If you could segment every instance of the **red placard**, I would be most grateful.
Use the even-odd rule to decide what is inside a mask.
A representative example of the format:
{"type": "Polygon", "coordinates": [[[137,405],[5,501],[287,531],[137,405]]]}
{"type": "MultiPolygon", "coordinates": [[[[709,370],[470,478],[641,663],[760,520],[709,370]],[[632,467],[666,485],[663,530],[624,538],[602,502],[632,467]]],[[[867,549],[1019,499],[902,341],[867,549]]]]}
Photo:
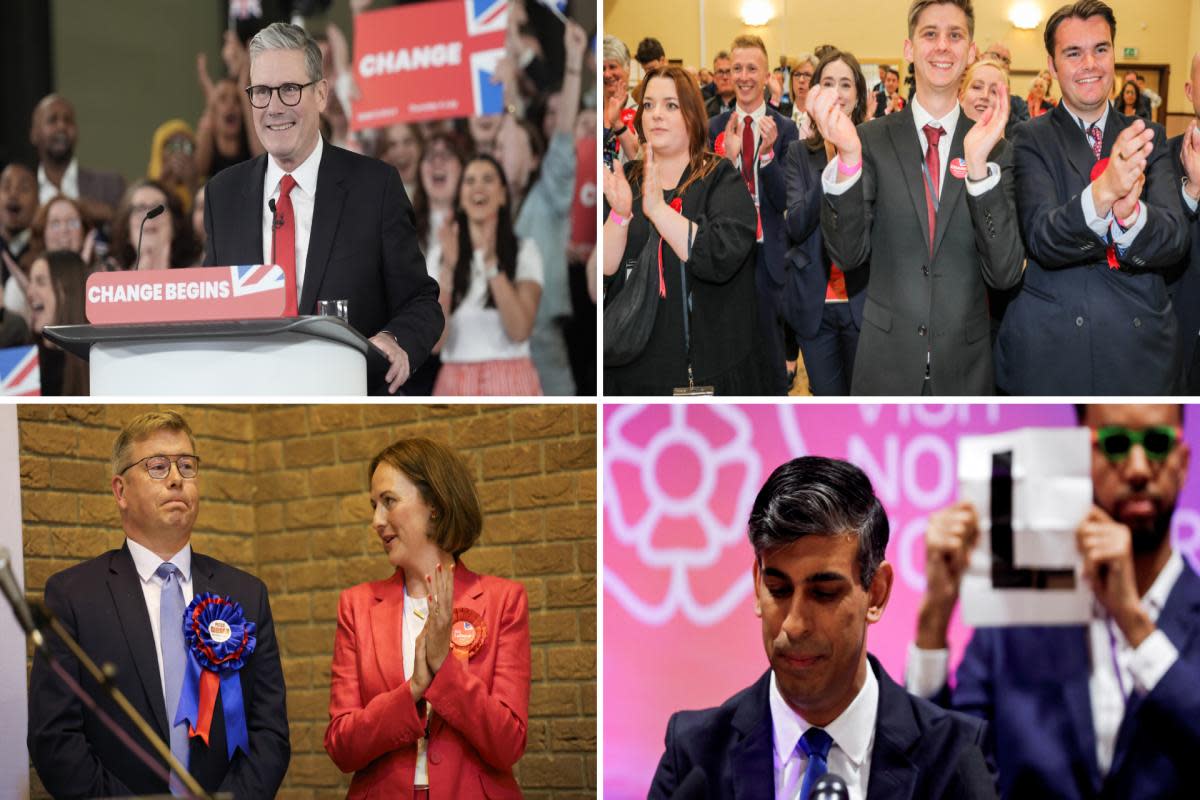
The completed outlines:
{"type": "Polygon", "coordinates": [[[453,117],[480,116],[504,111],[502,86],[492,81],[498,63],[503,56],[509,0],[443,0],[402,6],[359,14],[355,18],[354,41],[354,78],[362,98],[352,104],[351,123],[352,130],[380,127],[402,122],[453,117]]]}
{"type": "Polygon", "coordinates": [[[597,197],[596,174],[596,137],[587,137],[576,142],[576,179],[570,214],[571,220],[571,234],[570,239],[572,247],[581,247],[594,245],[596,241],[596,223],[595,214],[597,197]]]}
{"type": "Polygon", "coordinates": [[[116,324],[203,321],[284,317],[285,287],[283,268],[277,265],[243,265],[237,266],[94,273],[88,278],[85,295],[85,309],[88,320],[94,324],[116,324]]]}

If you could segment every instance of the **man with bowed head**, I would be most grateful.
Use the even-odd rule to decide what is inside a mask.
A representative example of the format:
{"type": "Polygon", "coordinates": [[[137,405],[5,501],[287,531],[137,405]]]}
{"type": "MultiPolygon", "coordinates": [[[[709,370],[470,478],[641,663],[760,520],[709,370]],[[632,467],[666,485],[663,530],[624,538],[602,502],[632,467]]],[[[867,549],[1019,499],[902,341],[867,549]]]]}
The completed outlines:
{"type": "Polygon", "coordinates": [[[887,517],[865,473],[847,462],[819,457],[801,457],[777,467],[757,495],[749,519],[749,538],[754,550],[754,609],[762,624],[762,638],[770,667],[757,682],[716,708],[675,713],[668,724],[665,749],[650,789],[650,798],[669,798],[683,784],[706,783],[710,797],[809,799],[813,786],[827,772],[841,776],[854,800],[965,800],[996,797],[993,778],[982,748],[986,725],[908,694],[890,678],[866,648],[867,627],[882,620],[893,583],[893,567],[884,559],[889,533],[887,517]]]}
{"type": "Polygon", "coordinates": [[[997,760],[1001,794],[1006,798],[1122,798],[1126,800],[1190,796],[1200,784],[1200,699],[1195,688],[1200,685],[1200,578],[1171,545],[1169,531],[1179,491],[1185,483],[1190,451],[1182,437],[1183,407],[1166,405],[1092,405],[1079,409],[1080,422],[1091,429],[1094,504],[1075,533],[1084,578],[1094,597],[1091,621],[1076,626],[983,628],[975,630],[958,669],[954,691],[947,686],[947,631],[971,551],[980,536],[980,512],[965,500],[930,515],[925,537],[927,587],[920,607],[915,646],[910,650],[906,681],[909,690],[987,720],[997,760]]]}
{"type": "MultiPolygon", "coordinates": [[[[129,421],[113,443],[111,487],[126,538],[122,546],[49,577],[44,603],[96,663],[116,666],[116,686],[207,792],[231,792],[237,800],[274,797],[287,769],[290,751],[283,676],[266,587],[259,579],[193,550],[190,540],[199,510],[200,457],[188,422],[175,411],[148,412],[129,421]],[[194,649],[184,641],[184,611],[195,598],[210,592],[236,602],[246,621],[254,624],[255,643],[236,671],[224,673],[207,740],[189,733],[189,721],[176,719],[194,649]],[[236,681],[241,693],[241,725],[235,715],[228,680],[236,681]],[[244,735],[237,749],[229,750],[244,735]]],[[[28,743],[31,760],[47,790],[55,797],[101,797],[164,794],[169,782],[132,754],[128,746],[103,724],[96,708],[85,707],[38,651],[30,673],[28,743]]],[[[95,698],[103,693],[56,637],[49,644],[61,666],[95,698]]],[[[139,746],[154,752],[114,703],[104,697],[97,703],[139,746]]],[[[179,796],[184,786],[172,774],[170,792],[179,796]]]]}
{"type": "Polygon", "coordinates": [[[385,355],[389,363],[386,373],[367,375],[372,394],[395,393],[427,357],[445,326],[436,281],[428,275],[418,241],[412,209],[397,171],[383,162],[360,156],[322,141],[319,119],[330,95],[318,46],[299,26],[274,22],[250,40],[250,96],[256,133],[267,153],[223,170],[208,183],[205,196],[206,265],[280,263],[288,277],[288,313],[313,314],[318,300],[344,299],[349,301],[349,323],[385,355]]]}

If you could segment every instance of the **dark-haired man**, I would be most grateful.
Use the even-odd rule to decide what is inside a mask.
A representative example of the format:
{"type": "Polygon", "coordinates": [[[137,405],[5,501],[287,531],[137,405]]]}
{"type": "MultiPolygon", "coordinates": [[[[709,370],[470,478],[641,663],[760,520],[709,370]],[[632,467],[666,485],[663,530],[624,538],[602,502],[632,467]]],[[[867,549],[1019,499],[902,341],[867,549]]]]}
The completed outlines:
{"type": "Polygon", "coordinates": [[[732,63],[728,52],[723,50],[718,52],[713,61],[713,77],[712,91],[706,98],[706,110],[710,118],[732,110],[735,106],[736,98],[734,87],[732,63]]]}
{"type": "Polygon", "coordinates": [[[646,75],[656,69],[667,66],[668,63],[663,46],[657,38],[645,37],[638,45],[635,57],[641,66],[646,75]]]}
{"type": "Polygon", "coordinates": [[[969,502],[961,502],[931,515],[926,532],[926,591],[920,608],[915,646],[910,652],[906,681],[909,690],[987,719],[997,761],[1002,796],[1006,798],[1150,798],[1186,796],[1200,784],[1200,697],[1195,690],[1200,684],[1200,578],[1172,548],[1168,534],[1177,496],[1185,481],[1190,452],[1182,436],[1182,406],[1092,405],[1081,410],[1080,421],[1093,431],[1092,477],[1095,504],[1075,534],[1083,571],[1095,597],[1093,617],[1087,625],[976,629],[959,667],[952,697],[947,682],[946,635],[969,554],[979,534],[979,515],[969,502]]]}
{"type": "Polygon", "coordinates": [[[754,550],[755,614],[761,618],[763,643],[771,667],[758,681],[717,708],[674,713],[667,727],[666,745],[649,794],[651,798],[670,798],[682,782],[707,784],[709,797],[807,799],[817,780],[827,771],[845,779],[852,798],[891,800],[995,797],[994,783],[981,746],[986,737],[984,725],[910,695],[892,681],[866,649],[866,628],[882,619],[893,584],[893,568],[884,558],[889,532],[887,517],[865,473],[845,461],[803,456],[776,468],[756,497],[749,520],[749,538],[754,550]]]}
{"type": "Polygon", "coordinates": [[[1020,229],[1029,258],[1021,290],[1006,310],[995,345],[996,382],[1007,394],[1097,395],[1172,394],[1177,384],[1180,358],[1177,327],[1164,277],[1187,253],[1188,239],[1179,184],[1168,161],[1165,134],[1160,126],[1120,115],[1109,103],[1114,77],[1115,15],[1102,0],[1080,0],[1051,14],[1044,35],[1049,67],[1062,90],[1062,101],[1049,112],[1018,128],[1013,142],[1020,229]]]}
{"type": "Polygon", "coordinates": [[[78,132],[73,105],[62,95],[50,94],[43,98],[34,109],[31,120],[30,140],[38,154],[37,180],[39,204],[44,204],[60,194],[76,200],[89,220],[96,224],[104,224],[110,221],[125,190],[125,180],[118,173],[95,171],[81,167],[75,154],[78,132]]]}

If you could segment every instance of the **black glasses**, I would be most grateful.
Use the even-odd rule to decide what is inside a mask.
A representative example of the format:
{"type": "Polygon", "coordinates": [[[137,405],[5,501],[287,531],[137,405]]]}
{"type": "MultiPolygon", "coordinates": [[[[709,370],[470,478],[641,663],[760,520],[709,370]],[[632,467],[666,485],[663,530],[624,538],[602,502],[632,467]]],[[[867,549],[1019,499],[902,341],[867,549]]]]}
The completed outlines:
{"type": "Polygon", "coordinates": [[[1119,426],[1104,426],[1094,431],[1093,440],[1110,462],[1116,463],[1125,460],[1134,444],[1141,445],[1148,459],[1152,461],[1162,461],[1169,455],[1179,441],[1180,431],[1178,427],[1162,425],[1149,427],[1141,431],[1119,426]]]}
{"type": "Polygon", "coordinates": [[[118,474],[123,474],[131,468],[139,464],[144,464],[146,471],[153,480],[164,480],[169,474],[171,465],[175,464],[180,476],[185,479],[191,479],[197,477],[200,460],[198,456],[188,454],[175,456],[157,455],[151,455],[130,464],[118,474]]]}
{"type": "Polygon", "coordinates": [[[245,91],[249,98],[252,105],[256,108],[266,108],[270,102],[272,93],[277,92],[282,103],[288,106],[295,106],[300,102],[303,89],[313,85],[317,81],[311,81],[305,84],[285,83],[278,86],[254,85],[246,87],[245,91]]]}

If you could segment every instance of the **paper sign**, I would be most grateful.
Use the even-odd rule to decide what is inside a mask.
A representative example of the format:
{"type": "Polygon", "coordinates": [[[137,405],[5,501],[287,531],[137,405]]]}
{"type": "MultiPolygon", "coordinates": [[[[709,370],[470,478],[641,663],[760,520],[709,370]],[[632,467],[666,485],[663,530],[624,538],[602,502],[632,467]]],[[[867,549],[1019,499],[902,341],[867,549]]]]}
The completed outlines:
{"type": "Polygon", "coordinates": [[[40,369],[37,345],[0,349],[0,395],[9,396],[41,396],[40,369]]]}
{"type": "Polygon", "coordinates": [[[985,436],[969,436],[960,438],[958,466],[961,498],[972,501],[980,517],[980,539],[971,557],[961,590],[963,621],[970,626],[1074,624],[1089,620],[1091,592],[1080,576],[1081,562],[1074,533],[1092,505],[1090,430],[1081,428],[1029,428],[985,436]]]}
{"type": "Polygon", "coordinates": [[[351,123],[352,130],[380,127],[402,122],[453,117],[480,116],[501,113],[504,109],[502,84],[493,81],[498,63],[503,56],[509,0],[442,0],[401,6],[358,14],[354,22],[354,79],[362,98],[352,104],[351,123]]]}
{"type": "Polygon", "coordinates": [[[200,321],[283,317],[285,302],[285,282],[283,270],[279,265],[243,265],[235,266],[92,273],[87,282],[85,300],[86,315],[91,324],[117,324],[200,321]]]}

